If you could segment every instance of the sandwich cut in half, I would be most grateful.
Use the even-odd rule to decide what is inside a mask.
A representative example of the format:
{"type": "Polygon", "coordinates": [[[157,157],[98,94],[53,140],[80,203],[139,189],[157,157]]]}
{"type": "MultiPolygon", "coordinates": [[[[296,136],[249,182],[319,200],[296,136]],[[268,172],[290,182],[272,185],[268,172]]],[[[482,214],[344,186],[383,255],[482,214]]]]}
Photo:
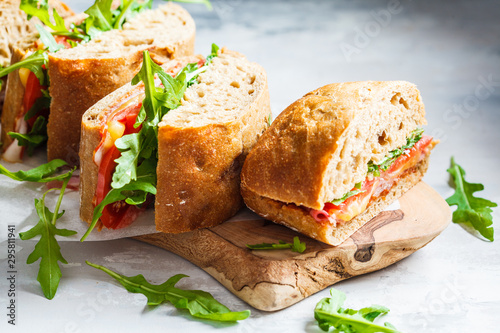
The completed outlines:
{"type": "Polygon", "coordinates": [[[416,85],[403,81],[385,82],[368,81],[330,84],[309,93],[286,108],[276,119],[264,134],[246,159],[242,172],[242,195],[248,207],[263,217],[296,230],[310,237],[331,245],[338,245],[421,180],[427,168],[430,152],[436,143],[430,136],[423,135],[422,125],[426,124],[424,105],[416,85]]]}
{"type": "MultiPolygon", "coordinates": [[[[21,38],[36,32],[35,23],[42,24],[36,19],[28,20],[28,16],[24,11],[20,9],[20,4],[26,5],[27,0],[2,0],[0,3],[0,68],[9,66],[11,61],[11,49],[14,43],[21,38]]],[[[50,11],[55,9],[63,19],[75,14],[66,4],[57,0],[49,0],[47,4],[50,11]]],[[[0,113],[2,108],[5,95],[5,91],[7,75],[0,78],[0,113]]]]}
{"type": "Polygon", "coordinates": [[[213,45],[209,57],[193,56],[172,60],[161,67],[153,63],[146,52],[141,70],[132,82],[105,97],[87,111],[83,117],[80,155],[81,165],[80,183],[81,204],[80,217],[91,225],[85,237],[95,226],[114,229],[126,227],[155,199],[156,230],[168,233],[179,233],[217,225],[234,215],[244,204],[240,194],[240,173],[245,157],[268,125],[270,105],[266,74],[262,67],[249,61],[242,55],[213,45]]]}
{"type": "Polygon", "coordinates": [[[24,148],[31,150],[47,140],[48,160],[60,158],[73,165],[78,164],[78,151],[81,117],[85,111],[103,97],[127,83],[140,69],[143,50],[149,50],[156,62],[162,63],[176,57],[194,54],[195,24],[188,12],[178,5],[168,4],[160,6],[155,10],[148,9],[151,1],[123,0],[114,8],[111,0],[98,1],[86,11],[85,17],[68,27],[54,16],[55,25],[47,22],[50,32],[42,31],[19,42],[14,49],[12,71],[8,76],[13,78],[8,85],[2,120],[2,140],[4,144],[4,159],[20,162],[24,148]]]}

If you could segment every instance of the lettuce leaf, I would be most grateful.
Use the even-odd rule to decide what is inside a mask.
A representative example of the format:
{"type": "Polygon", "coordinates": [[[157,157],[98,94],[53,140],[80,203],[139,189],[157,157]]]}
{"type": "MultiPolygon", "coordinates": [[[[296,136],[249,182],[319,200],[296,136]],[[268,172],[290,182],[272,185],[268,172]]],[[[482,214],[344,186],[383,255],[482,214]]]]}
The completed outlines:
{"type": "Polygon", "coordinates": [[[67,263],[67,262],[60,252],[60,248],[55,237],[56,235],[65,237],[73,235],[78,232],[66,229],[59,229],[55,226],[56,222],[64,213],[64,211],[59,214],[59,210],[65,190],[74,170],[64,174],[64,181],[53,213],[45,205],[45,199],[46,195],[50,190],[44,193],[40,200],[35,199],[35,203],[36,211],[40,219],[38,223],[28,231],[18,234],[22,240],[27,240],[39,235],[40,238],[31,254],[27,257],[27,264],[31,264],[41,259],[37,278],[44,294],[47,299],[51,299],[55,296],[62,274],[58,262],[67,263]]]}
{"type": "Polygon", "coordinates": [[[64,161],[59,159],[55,159],[47,163],[26,171],[21,170],[16,172],[12,172],[6,169],[4,166],[0,165],[0,173],[14,180],[19,181],[42,182],[48,182],[56,180],[63,180],[68,178],[68,173],[63,174],[56,176],[51,176],[55,173],[62,167],[68,164],[64,161]]]}
{"type": "Polygon", "coordinates": [[[149,283],[142,274],[130,277],[119,274],[105,267],[91,263],[86,261],[87,265],[103,271],[115,279],[128,291],[132,293],[140,293],[147,297],[147,304],[150,306],[157,306],[163,303],[169,302],[177,308],[188,310],[191,316],[198,318],[223,322],[233,322],[246,319],[251,315],[249,310],[237,312],[230,311],[227,307],[220,303],[209,293],[199,290],[190,290],[180,289],[175,287],[178,281],[187,276],[182,274],[174,275],[165,282],[159,285],[154,285],[149,283]]]}
{"type": "Polygon", "coordinates": [[[324,298],[318,302],[314,311],[314,316],[317,321],[319,326],[323,331],[328,332],[331,328],[335,328],[334,332],[357,333],[370,333],[381,332],[396,333],[398,332],[394,326],[386,322],[383,326],[373,323],[375,319],[390,312],[388,308],[378,305],[374,305],[357,310],[341,308],[346,299],[345,294],[337,289],[330,289],[331,298],[324,298]]]}
{"type": "Polygon", "coordinates": [[[491,214],[492,210],[491,207],[497,207],[497,204],[489,200],[476,197],[473,194],[484,189],[483,185],[479,183],[468,183],[465,179],[465,172],[463,168],[455,162],[453,156],[451,159],[451,166],[447,171],[453,179],[455,189],[455,193],[445,200],[451,206],[456,205],[457,209],[453,213],[452,219],[454,223],[458,223],[471,227],[480,233],[484,237],[490,241],[494,242],[494,236],[493,219],[491,214]]]}
{"type": "Polygon", "coordinates": [[[39,116],[34,123],[29,133],[26,134],[22,134],[14,132],[8,132],[8,135],[14,139],[18,139],[18,145],[26,147],[27,152],[30,157],[36,148],[48,140],[47,133],[47,122],[44,116],[39,116]]]}

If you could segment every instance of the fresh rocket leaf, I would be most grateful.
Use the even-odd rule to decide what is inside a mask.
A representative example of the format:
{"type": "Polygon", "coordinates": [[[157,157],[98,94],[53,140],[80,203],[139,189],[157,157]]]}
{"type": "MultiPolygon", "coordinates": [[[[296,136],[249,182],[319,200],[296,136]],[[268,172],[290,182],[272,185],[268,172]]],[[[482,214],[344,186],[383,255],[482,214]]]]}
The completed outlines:
{"type": "Polygon", "coordinates": [[[58,44],[51,33],[44,29],[41,25],[37,24],[35,26],[39,33],[41,42],[48,48],[49,52],[56,52],[61,49],[64,48],[64,45],[58,44]]]}
{"type": "Polygon", "coordinates": [[[31,130],[28,134],[22,134],[14,132],[8,132],[8,135],[14,139],[18,139],[18,145],[26,147],[27,153],[31,156],[36,148],[42,144],[47,141],[47,122],[43,116],[39,116],[34,123],[31,130]]]}
{"type": "Polygon", "coordinates": [[[389,312],[388,308],[378,305],[374,305],[359,310],[347,309],[341,308],[346,298],[344,293],[335,289],[331,289],[330,293],[332,297],[322,299],[316,306],[314,313],[319,326],[322,330],[328,332],[331,328],[335,328],[334,332],[357,333],[393,332],[398,332],[392,324],[386,323],[382,326],[372,323],[376,318],[389,312]]]}
{"type": "Polygon", "coordinates": [[[271,250],[286,249],[290,249],[294,252],[302,253],[305,251],[306,247],[306,243],[304,242],[300,242],[299,237],[295,236],[293,240],[293,243],[287,243],[283,241],[279,240],[279,243],[264,243],[251,245],[249,244],[246,245],[249,249],[254,250],[271,250]]]}
{"type": "Polygon", "coordinates": [[[19,181],[42,182],[48,182],[56,180],[63,180],[67,178],[71,171],[57,176],[51,176],[55,173],[63,166],[68,165],[64,160],[56,159],[44,164],[30,170],[25,171],[11,172],[4,167],[5,166],[0,165],[0,173],[14,180],[19,181]]]}
{"type": "Polygon", "coordinates": [[[468,183],[465,179],[465,172],[461,166],[455,163],[453,156],[451,159],[451,167],[447,171],[452,176],[455,186],[455,193],[445,201],[451,206],[456,205],[457,209],[453,213],[452,219],[454,223],[459,223],[471,227],[476,230],[484,237],[490,241],[494,241],[494,230],[492,226],[493,221],[491,213],[492,211],[491,207],[496,207],[497,204],[489,200],[473,196],[474,192],[483,191],[484,185],[477,183],[468,183]]]}
{"type": "Polygon", "coordinates": [[[381,162],[377,163],[370,161],[368,164],[368,172],[373,174],[376,177],[380,176],[380,170],[385,171],[389,168],[392,163],[400,156],[413,147],[422,137],[424,130],[422,129],[415,129],[407,139],[406,144],[401,147],[391,151],[389,153],[381,162]]]}
{"type": "Polygon", "coordinates": [[[58,262],[67,263],[60,251],[60,248],[55,237],[57,235],[66,237],[76,234],[76,231],[65,229],[59,229],[55,227],[56,220],[62,216],[64,212],[59,213],[60,205],[68,182],[71,177],[73,171],[70,171],[66,176],[61,189],[55,209],[53,213],[45,206],[45,199],[46,195],[50,190],[44,193],[40,200],[35,199],[35,205],[37,213],[40,219],[38,223],[28,231],[18,234],[22,240],[27,240],[39,235],[40,238],[33,251],[27,258],[27,264],[31,264],[41,259],[37,279],[46,298],[51,299],[55,296],[61,276],[62,276],[58,262]]]}
{"type": "Polygon", "coordinates": [[[93,219],[87,231],[82,237],[80,241],[83,242],[95,227],[102,214],[104,207],[113,203],[124,200],[129,204],[136,204],[136,205],[144,203],[147,193],[154,195],[156,195],[156,188],[152,183],[156,184],[156,170],[154,170],[155,174],[142,177],[138,177],[137,181],[128,184],[119,189],[111,189],[103,200],[94,208],[93,219]],[[137,200],[138,197],[144,198],[144,200],[137,200]],[[132,200],[126,200],[131,196],[132,200]]]}
{"type": "Polygon", "coordinates": [[[49,12],[49,6],[47,0],[21,0],[20,9],[24,11],[28,15],[28,19],[31,19],[32,17],[36,17],[46,25],[52,29],[56,32],[66,32],[68,31],[62,18],[54,8],[53,12],[53,16],[54,24],[49,12]]]}
{"type": "Polygon", "coordinates": [[[113,15],[111,9],[111,7],[113,0],[96,0],[94,4],[84,12],[90,16],[84,20],[87,34],[91,26],[101,31],[108,31],[113,29],[113,15]]]}
{"type": "MultiPolygon", "coordinates": [[[[25,115],[23,119],[27,121],[38,114],[41,110],[50,108],[50,104],[51,100],[50,96],[46,96],[45,94],[41,97],[36,99],[34,104],[28,111],[25,115]]],[[[44,90],[42,90],[42,93],[47,92],[44,90]]]]}
{"type": "Polygon", "coordinates": [[[4,68],[0,70],[0,78],[20,68],[27,68],[36,75],[39,80],[41,85],[45,85],[46,77],[45,72],[42,68],[42,64],[43,65],[48,63],[48,57],[47,53],[43,50],[38,50],[26,58],[10,66],[4,68]]]}
{"type": "Polygon", "coordinates": [[[125,276],[112,271],[102,266],[85,261],[90,266],[103,271],[112,277],[125,287],[129,292],[142,294],[147,297],[147,304],[150,306],[156,306],[163,303],[169,302],[179,309],[187,309],[192,317],[224,322],[233,322],[246,319],[250,316],[250,311],[232,312],[227,307],[215,300],[211,294],[200,290],[188,290],[180,289],[175,287],[178,281],[187,276],[182,274],[174,275],[161,285],[154,285],[149,283],[142,274],[131,277],[125,276]]]}
{"type": "Polygon", "coordinates": [[[141,145],[141,138],[140,133],[132,133],[134,134],[126,135],[116,140],[115,145],[121,152],[121,156],[115,160],[117,164],[115,171],[113,175],[113,180],[111,186],[113,188],[121,188],[132,181],[137,179],[136,169],[141,145]]]}
{"type": "Polygon", "coordinates": [[[358,194],[361,193],[366,192],[364,191],[359,189],[355,189],[348,192],[342,197],[341,198],[330,201],[331,203],[335,205],[339,205],[343,202],[349,198],[358,194]]]}

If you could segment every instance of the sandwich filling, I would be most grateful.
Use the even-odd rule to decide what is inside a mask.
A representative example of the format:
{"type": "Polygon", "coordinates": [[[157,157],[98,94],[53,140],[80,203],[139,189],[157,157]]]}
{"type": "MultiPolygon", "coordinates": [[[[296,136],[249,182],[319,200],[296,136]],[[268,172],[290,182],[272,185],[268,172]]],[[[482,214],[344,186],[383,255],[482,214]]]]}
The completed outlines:
{"type": "MultiPolygon", "coordinates": [[[[50,98],[48,90],[49,84],[47,73],[45,45],[40,38],[34,44],[30,50],[28,50],[23,60],[14,67],[19,67],[19,79],[24,88],[23,100],[19,112],[14,121],[14,131],[8,133],[13,139],[9,146],[5,147],[3,158],[10,162],[21,162],[25,149],[31,155],[36,147],[45,142],[47,138],[46,129],[50,103],[50,98]]],[[[70,42],[76,43],[79,40],[72,40],[65,36],[55,36],[53,39],[56,46],[51,45],[50,49],[71,48],[70,42]]],[[[51,44],[50,37],[44,35],[45,43],[51,44]]],[[[43,29],[39,25],[38,29],[43,29]]]]}
{"type": "Polygon", "coordinates": [[[370,161],[368,167],[368,174],[364,181],[356,184],[354,188],[339,199],[326,202],[321,210],[308,209],[310,214],[318,223],[336,225],[349,221],[366,210],[370,203],[388,194],[392,187],[403,177],[409,173],[414,172],[417,164],[426,158],[436,143],[431,136],[422,135],[423,131],[420,129],[413,132],[404,146],[395,150],[391,151],[381,163],[376,164],[370,161]]]}
{"type": "Polygon", "coordinates": [[[101,141],[94,151],[94,162],[98,167],[97,186],[93,201],[95,207],[93,220],[84,238],[94,228],[99,220],[106,228],[117,229],[130,225],[145,208],[151,203],[156,192],[156,168],[158,161],[158,124],[166,113],[180,106],[185,90],[190,86],[197,83],[198,75],[207,69],[213,58],[217,56],[218,48],[214,43],[211,55],[205,58],[193,57],[187,61],[196,61],[186,64],[179,61],[172,62],[166,71],[152,61],[147,50],[144,53],[142,69],[133,80],[131,84],[143,83],[130,91],[105,111],[106,117],[102,120],[100,132],[101,141]]]}

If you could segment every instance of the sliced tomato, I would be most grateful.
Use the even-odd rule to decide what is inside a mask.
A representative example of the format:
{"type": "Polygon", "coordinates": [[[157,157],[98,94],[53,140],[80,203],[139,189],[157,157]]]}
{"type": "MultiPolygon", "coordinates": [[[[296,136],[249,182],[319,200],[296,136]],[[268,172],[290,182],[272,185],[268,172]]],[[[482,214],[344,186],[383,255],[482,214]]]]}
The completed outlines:
{"type": "Polygon", "coordinates": [[[383,178],[384,174],[391,174],[396,171],[400,171],[405,165],[409,165],[411,160],[419,158],[422,151],[432,142],[433,138],[430,136],[423,135],[419,141],[405,154],[399,156],[382,175],[383,178]]]}
{"type": "MultiPolygon", "coordinates": [[[[39,80],[33,72],[30,72],[26,84],[25,92],[23,98],[23,117],[33,106],[38,98],[42,97],[42,89],[47,89],[47,86],[41,86],[39,80]]],[[[38,116],[43,115],[48,115],[48,110],[43,110],[36,115],[32,117],[28,120],[29,127],[28,132],[33,125],[35,121],[38,116]]]]}
{"type": "MultiPolygon", "coordinates": [[[[136,219],[138,215],[144,208],[132,205],[128,205],[125,201],[120,201],[108,205],[104,208],[100,219],[104,226],[110,229],[117,229],[125,227],[129,225],[136,219]]],[[[106,151],[102,157],[99,167],[97,186],[94,200],[96,205],[100,203],[111,189],[112,178],[116,165],[115,160],[120,157],[120,152],[114,145],[106,151]]],[[[142,104],[136,104],[124,108],[118,112],[112,114],[106,121],[118,121],[126,125],[124,135],[138,132],[141,128],[133,128],[142,104]]],[[[106,130],[104,127],[101,133],[104,141],[106,134],[106,130]]],[[[102,146],[103,140],[96,150],[97,151],[102,146]]]]}
{"type": "Polygon", "coordinates": [[[70,39],[66,36],[55,35],[54,38],[57,44],[63,45],[66,49],[68,49],[72,47],[71,44],[69,44],[68,40],[72,40],[76,42],[80,42],[82,40],[76,40],[70,39]]]}

